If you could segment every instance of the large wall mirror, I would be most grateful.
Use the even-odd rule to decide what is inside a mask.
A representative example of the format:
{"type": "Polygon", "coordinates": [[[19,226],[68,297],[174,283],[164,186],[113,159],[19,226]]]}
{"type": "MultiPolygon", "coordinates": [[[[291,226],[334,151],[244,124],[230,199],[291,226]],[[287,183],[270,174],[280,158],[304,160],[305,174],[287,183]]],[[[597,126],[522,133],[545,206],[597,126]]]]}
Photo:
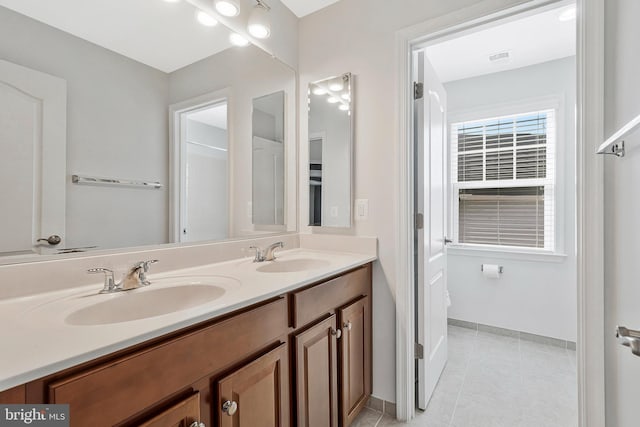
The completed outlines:
{"type": "Polygon", "coordinates": [[[296,71],[258,47],[232,45],[231,31],[220,23],[213,25],[194,6],[197,2],[134,1],[88,2],[66,0],[59,5],[72,11],[66,14],[40,0],[0,0],[0,195],[3,207],[0,213],[0,264],[38,260],[66,253],[244,238],[297,231],[297,207],[295,119],[296,71]]]}
{"type": "Polygon", "coordinates": [[[353,108],[354,104],[353,93],[353,76],[348,73],[342,75],[311,83],[308,90],[309,174],[309,226],[344,227],[351,227],[352,191],[352,158],[353,108]]]}

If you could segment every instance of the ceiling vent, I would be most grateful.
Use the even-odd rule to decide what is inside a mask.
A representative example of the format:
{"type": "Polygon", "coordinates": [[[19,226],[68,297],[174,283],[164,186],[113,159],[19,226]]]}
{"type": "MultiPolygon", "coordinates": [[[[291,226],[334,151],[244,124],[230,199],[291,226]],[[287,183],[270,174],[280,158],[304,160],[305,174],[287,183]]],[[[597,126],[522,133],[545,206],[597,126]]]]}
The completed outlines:
{"type": "Polygon", "coordinates": [[[492,63],[508,62],[509,61],[511,56],[511,52],[509,51],[505,51],[497,53],[496,53],[489,55],[489,61],[492,63]]]}

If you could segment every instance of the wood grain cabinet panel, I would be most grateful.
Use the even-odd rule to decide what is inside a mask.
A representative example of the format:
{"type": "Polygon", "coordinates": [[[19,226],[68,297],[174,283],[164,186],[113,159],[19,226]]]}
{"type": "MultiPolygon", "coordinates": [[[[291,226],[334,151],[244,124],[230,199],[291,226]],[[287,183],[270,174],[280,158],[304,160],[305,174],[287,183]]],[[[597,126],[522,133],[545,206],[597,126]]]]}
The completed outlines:
{"type": "Polygon", "coordinates": [[[371,367],[372,357],[372,345],[370,301],[369,297],[365,297],[347,306],[338,310],[338,322],[342,329],[342,336],[339,342],[341,411],[342,425],[348,427],[365,405],[372,390],[372,371],[371,367]]]}
{"type": "Polygon", "coordinates": [[[307,330],[295,336],[296,358],[297,414],[297,427],[338,427],[337,368],[337,349],[336,318],[334,314],[307,330]]]}
{"type": "Polygon", "coordinates": [[[25,399],[26,395],[25,385],[21,385],[7,390],[0,393],[0,404],[21,404],[25,403],[25,399]]]}
{"type": "Polygon", "coordinates": [[[200,419],[200,397],[199,393],[197,393],[169,408],[146,422],[141,423],[138,427],[190,427],[195,423],[199,423],[200,419]]]}
{"type": "Polygon", "coordinates": [[[282,345],[222,379],[217,383],[218,395],[218,426],[223,427],[289,427],[288,361],[287,344],[282,345]],[[226,402],[232,402],[237,405],[235,413],[231,414],[222,409],[226,402]]]}

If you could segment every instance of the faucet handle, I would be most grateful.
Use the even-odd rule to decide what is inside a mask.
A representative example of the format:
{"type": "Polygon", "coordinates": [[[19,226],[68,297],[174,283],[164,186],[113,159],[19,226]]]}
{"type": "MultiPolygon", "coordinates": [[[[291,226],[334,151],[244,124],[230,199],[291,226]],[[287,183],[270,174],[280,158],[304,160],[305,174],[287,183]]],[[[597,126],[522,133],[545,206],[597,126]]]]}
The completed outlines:
{"type": "Polygon", "coordinates": [[[138,263],[133,267],[132,271],[137,271],[139,280],[141,284],[146,286],[152,283],[147,279],[146,274],[149,270],[149,265],[157,263],[160,261],[157,259],[150,260],[142,261],[138,263]]]}
{"type": "Polygon", "coordinates": [[[92,268],[87,270],[87,273],[92,274],[104,273],[105,277],[104,278],[104,286],[100,293],[108,293],[112,292],[115,288],[115,283],[114,274],[113,270],[105,268],[92,268]]]}
{"type": "Polygon", "coordinates": [[[255,251],[254,261],[252,262],[260,262],[264,261],[264,258],[262,252],[260,248],[255,246],[250,246],[249,249],[255,251]]]}

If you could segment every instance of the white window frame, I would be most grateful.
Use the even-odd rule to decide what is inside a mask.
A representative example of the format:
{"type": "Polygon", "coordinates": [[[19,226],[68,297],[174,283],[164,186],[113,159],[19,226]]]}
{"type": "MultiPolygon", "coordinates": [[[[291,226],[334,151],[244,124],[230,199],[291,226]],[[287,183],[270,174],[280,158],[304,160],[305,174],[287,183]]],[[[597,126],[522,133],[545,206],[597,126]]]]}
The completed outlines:
{"type": "Polygon", "coordinates": [[[560,262],[565,258],[564,249],[564,193],[562,172],[564,161],[564,144],[559,140],[566,135],[564,109],[564,98],[561,94],[524,100],[520,102],[489,105],[471,109],[450,111],[448,123],[449,141],[449,153],[452,160],[449,166],[448,180],[450,213],[448,228],[454,242],[448,246],[448,251],[453,254],[485,256],[489,252],[495,255],[509,255],[540,260],[560,262]],[[547,135],[548,139],[547,146],[554,149],[547,149],[547,177],[543,179],[530,179],[514,180],[509,182],[501,181],[465,182],[455,183],[453,173],[457,174],[457,158],[454,154],[452,124],[464,122],[487,121],[496,118],[509,117],[547,110],[555,110],[555,128],[552,133],[547,135]],[[545,195],[552,194],[554,211],[551,224],[546,224],[549,219],[545,218],[545,243],[545,248],[522,247],[502,245],[459,243],[458,236],[459,205],[458,190],[468,188],[488,188],[538,186],[544,181],[545,195]],[[547,239],[547,230],[553,233],[553,239],[547,239]]]}

